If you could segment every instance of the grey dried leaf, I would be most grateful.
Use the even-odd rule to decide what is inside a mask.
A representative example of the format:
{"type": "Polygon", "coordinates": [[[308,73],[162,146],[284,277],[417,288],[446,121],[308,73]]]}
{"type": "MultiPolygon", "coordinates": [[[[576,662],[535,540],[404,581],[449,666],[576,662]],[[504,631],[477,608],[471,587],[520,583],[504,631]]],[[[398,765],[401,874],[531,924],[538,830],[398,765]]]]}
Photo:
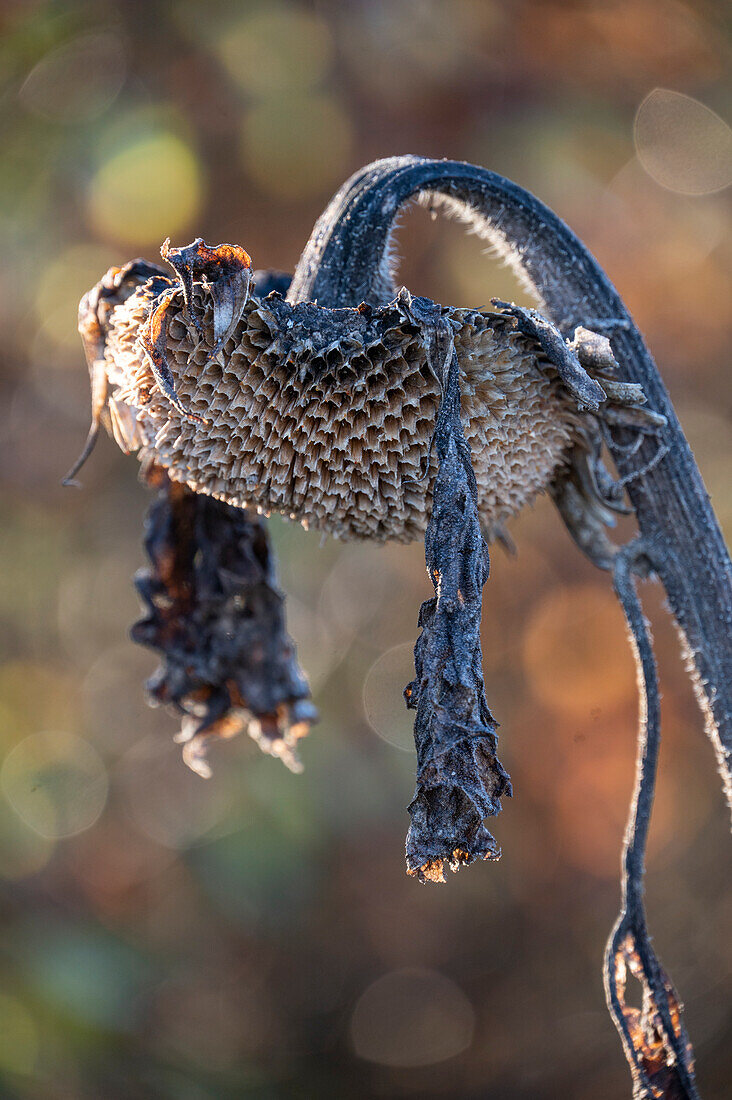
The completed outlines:
{"type": "Polygon", "coordinates": [[[575,398],[579,409],[597,411],[606,399],[606,392],[597,380],[590,376],[575,351],[574,347],[566,342],[558,328],[549,320],[534,309],[521,307],[496,299],[492,299],[493,304],[514,316],[520,331],[538,342],[547,358],[555,368],[563,383],[575,398]]]}
{"type": "Polygon", "coordinates": [[[500,853],[493,837],[483,824],[484,817],[500,812],[500,797],[512,793],[509,777],[496,755],[496,724],[487,704],[483,682],[480,631],[482,589],[489,574],[489,559],[478,516],[476,481],[460,417],[459,368],[451,330],[439,307],[426,299],[411,299],[411,314],[423,328],[431,366],[441,383],[443,394],[435,428],[434,445],[439,463],[425,545],[427,567],[436,595],[422,604],[419,617],[420,634],[415,647],[415,678],[404,691],[408,707],[416,710],[417,787],[409,809],[411,820],[406,846],[407,872],[423,881],[444,881],[444,864],[453,869],[477,859],[497,859],[500,853]]]}
{"type": "Polygon", "coordinates": [[[152,469],[147,478],[160,489],[147,515],[145,544],[151,565],[136,575],[136,585],[149,613],[132,628],[132,639],[159,651],[164,661],[147,685],[153,703],[172,704],[184,717],[177,740],[183,744],[184,762],[204,777],[211,773],[204,754],[212,741],[247,732],[265,752],[278,757],[293,771],[301,770],[295,745],[317,719],[306,678],[298,666],[294,644],[285,629],[284,597],[276,585],[274,557],[263,519],[171,482],[161,470],[152,469]]]}

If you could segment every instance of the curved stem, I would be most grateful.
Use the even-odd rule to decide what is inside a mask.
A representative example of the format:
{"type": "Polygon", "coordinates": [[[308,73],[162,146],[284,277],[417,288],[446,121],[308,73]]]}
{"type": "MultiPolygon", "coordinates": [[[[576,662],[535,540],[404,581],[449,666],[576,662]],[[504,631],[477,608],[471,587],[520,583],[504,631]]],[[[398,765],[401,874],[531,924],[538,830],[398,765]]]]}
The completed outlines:
{"type": "Polygon", "coordinates": [[[625,834],[622,883],[624,908],[633,911],[642,906],[642,882],[645,871],[645,855],[654,795],[660,745],[660,699],[656,669],[648,629],[634,585],[633,572],[643,548],[636,541],[620,551],[615,560],[614,575],[614,588],[625,613],[637,666],[641,709],[640,720],[642,735],[639,740],[637,773],[631,811],[625,834]]]}
{"type": "Polygon", "coordinates": [[[610,333],[622,381],[640,383],[651,407],[668,421],[659,438],[646,437],[638,448],[629,448],[628,432],[612,431],[608,446],[636,513],[643,540],[654,547],[654,566],[664,586],[688,657],[688,666],[716,753],[727,798],[732,811],[732,564],[702,480],[662,380],[638,330],[619,295],[593,256],[563,221],[528,192],[496,174],[470,164],[407,156],[378,161],[359,171],[341,188],[317,223],[296,270],[288,296],[290,301],[316,300],[323,306],[338,307],[383,301],[394,293],[389,270],[390,240],[399,211],[416,196],[425,196],[474,224],[480,234],[492,243],[533,293],[543,309],[566,335],[578,324],[610,333]]]}
{"type": "Polygon", "coordinates": [[[681,1016],[681,1004],[652,947],[647,927],[644,900],[645,853],[654,797],[660,746],[660,696],[650,634],[634,584],[634,573],[647,564],[647,551],[640,539],[619,551],[614,563],[614,587],[625,614],[637,667],[640,701],[640,719],[635,786],[624,841],[621,884],[622,894],[621,911],[605,949],[604,978],[608,1009],[620,1035],[633,1079],[635,1097],[677,1096],[686,1100],[698,1100],[693,1068],[693,1056],[681,1016]],[[625,1005],[626,966],[641,983],[644,998],[642,1011],[625,1005]]]}

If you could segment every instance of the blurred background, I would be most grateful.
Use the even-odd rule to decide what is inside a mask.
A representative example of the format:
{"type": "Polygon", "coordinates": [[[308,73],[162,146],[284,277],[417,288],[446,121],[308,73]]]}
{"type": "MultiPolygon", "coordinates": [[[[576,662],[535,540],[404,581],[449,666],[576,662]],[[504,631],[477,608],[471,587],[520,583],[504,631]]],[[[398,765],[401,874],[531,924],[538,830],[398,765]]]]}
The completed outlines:
{"type": "MultiPolygon", "coordinates": [[[[729,55],[724,4],[655,0],[533,3],[525,0],[144,3],[7,1],[1,5],[0,428],[2,495],[0,608],[0,1095],[24,1100],[432,1097],[615,1099],[630,1094],[626,1065],[603,1001],[600,959],[619,904],[619,853],[633,777],[637,706],[632,658],[608,581],[576,552],[547,499],[512,524],[517,557],[496,548],[484,602],[484,659],[489,702],[501,725],[500,753],[516,791],[491,827],[503,849],[502,861],[464,869],[441,887],[422,887],[404,873],[403,843],[414,779],[410,716],[402,707],[420,601],[430,594],[421,548],[337,544],[273,519],[291,627],[323,718],[303,747],[304,774],[295,777],[244,739],[213,751],[214,778],[204,782],[181,764],[174,717],[146,707],[142,684],[156,660],[126,638],[139,610],[131,576],[142,563],[141,526],[148,499],[135,468],[105,437],[84,472],[82,493],[59,485],[88,427],[88,379],[76,330],[77,300],[109,267],[141,254],[155,261],[162,239],[241,242],[259,266],[292,270],[318,213],[347,175],[375,157],[410,152],[472,160],[514,178],[556,209],[588,243],[620,289],[656,355],[728,536],[732,528],[729,355],[732,256],[727,185],[732,179],[729,55]]],[[[664,741],[649,855],[647,902],[656,945],[686,1004],[702,1096],[722,1100],[732,1072],[732,893],[728,826],[715,765],[658,590],[645,586],[663,676],[664,741]]],[[[512,279],[461,229],[415,209],[402,224],[400,281],[445,303],[485,306],[493,295],[527,301],[512,279]]]]}

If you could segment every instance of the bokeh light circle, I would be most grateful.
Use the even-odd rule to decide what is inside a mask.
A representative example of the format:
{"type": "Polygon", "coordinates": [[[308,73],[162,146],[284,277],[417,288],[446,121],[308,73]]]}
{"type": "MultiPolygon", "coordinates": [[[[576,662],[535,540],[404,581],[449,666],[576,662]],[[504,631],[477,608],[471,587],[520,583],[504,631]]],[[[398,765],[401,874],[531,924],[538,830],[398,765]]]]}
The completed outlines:
{"type": "Polygon", "coordinates": [[[7,755],[0,771],[0,786],[7,800],[24,823],[43,837],[59,839],[80,833],[94,824],[104,809],[108,791],[108,776],[103,761],[91,744],[76,735],[61,731],[45,731],[30,735],[14,747],[7,755]]]}
{"type": "Polygon", "coordinates": [[[108,109],[117,97],[123,85],[126,74],[125,52],[119,37],[108,33],[81,34],[45,54],[32,69],[18,92],[19,101],[32,114],[58,122],[73,123],[85,122],[98,116],[108,109]]]}
{"type": "Polygon", "coordinates": [[[253,106],[242,121],[241,156],[246,173],[273,199],[303,199],[316,195],[339,182],[348,165],[353,136],[349,115],[335,97],[322,93],[309,94],[290,94],[268,98],[253,106]]]}
{"type": "Polygon", "coordinates": [[[414,751],[413,727],[414,721],[414,711],[407,710],[403,698],[403,692],[408,683],[414,679],[414,642],[407,642],[390,648],[380,655],[373,664],[366,675],[363,688],[363,709],[369,725],[379,737],[400,750],[410,753],[414,751]]]}
{"type": "Polygon", "coordinates": [[[628,650],[622,613],[611,591],[591,583],[560,588],[548,593],[536,608],[527,626],[523,641],[523,662],[527,680],[535,697],[556,712],[569,717],[587,717],[593,709],[601,710],[623,706],[635,699],[635,674],[632,657],[628,650]]]}
{"type": "Polygon", "coordinates": [[[636,114],[634,125],[634,138],[637,155],[644,168],[655,181],[669,190],[690,195],[701,195],[721,190],[732,183],[732,129],[721,117],[703,103],[687,95],[664,88],[655,88],[642,102],[636,114]]]}
{"type": "Polygon", "coordinates": [[[187,228],[199,209],[203,188],[201,169],[195,153],[181,137],[166,129],[147,129],[143,126],[137,134],[132,133],[104,159],[90,182],[88,193],[88,213],[93,228],[102,236],[120,243],[161,242],[168,235],[173,240],[187,228]]]}
{"type": "Polygon", "coordinates": [[[264,96],[313,87],[324,78],[332,60],[333,44],[327,25],[315,15],[290,5],[269,2],[258,10],[249,11],[236,21],[228,24],[218,43],[218,54],[230,76],[247,94],[264,96]]]}
{"type": "Polygon", "coordinates": [[[433,970],[410,968],[390,972],[384,975],[367,988],[356,1004],[351,1021],[351,1040],[356,1054],[363,1059],[387,1066],[407,1068],[435,1064],[456,1056],[467,1048],[472,1041],[475,1023],[474,1010],[464,993],[452,980],[433,970]]]}

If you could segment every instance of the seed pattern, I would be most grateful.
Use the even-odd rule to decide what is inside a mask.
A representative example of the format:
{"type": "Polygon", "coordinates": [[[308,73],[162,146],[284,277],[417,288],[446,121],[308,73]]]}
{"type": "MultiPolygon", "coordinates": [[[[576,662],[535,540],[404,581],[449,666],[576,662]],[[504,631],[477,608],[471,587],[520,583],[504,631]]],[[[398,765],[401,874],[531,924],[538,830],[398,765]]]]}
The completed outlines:
{"type": "MultiPolygon", "coordinates": [[[[437,462],[430,450],[441,390],[428,364],[420,332],[399,298],[386,307],[330,310],[310,303],[290,305],[277,293],[250,299],[233,334],[214,360],[207,361],[214,344],[213,304],[204,284],[194,284],[190,313],[179,291],[168,310],[167,359],[182,405],[206,423],[188,421],[160,392],[138,338],[162,289],[175,284],[158,277],[140,286],[109,314],[104,351],[111,390],[109,401],[113,430],[120,445],[165,467],[171,479],[234,505],[275,511],[337,537],[408,542],[425,534],[437,462]]],[[[479,515],[488,538],[548,484],[581,434],[581,416],[536,343],[519,332],[511,315],[464,309],[444,310],[454,331],[461,376],[462,415],[477,480],[479,515]]]]}

